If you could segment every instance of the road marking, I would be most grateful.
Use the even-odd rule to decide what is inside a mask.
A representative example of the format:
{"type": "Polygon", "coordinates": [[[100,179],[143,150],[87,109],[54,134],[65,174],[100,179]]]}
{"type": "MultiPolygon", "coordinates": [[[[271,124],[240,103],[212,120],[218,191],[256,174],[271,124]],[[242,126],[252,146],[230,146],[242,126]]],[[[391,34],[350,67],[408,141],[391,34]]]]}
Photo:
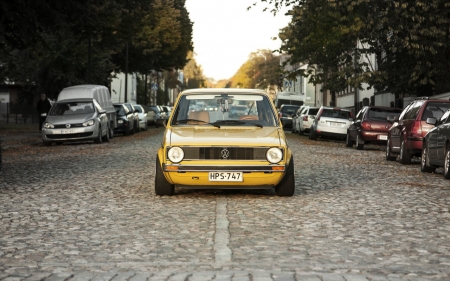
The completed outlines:
{"type": "Polygon", "coordinates": [[[216,266],[220,266],[227,262],[231,261],[232,250],[229,247],[229,241],[230,235],[228,227],[229,227],[229,222],[227,216],[227,198],[218,198],[216,208],[216,221],[215,242],[214,246],[215,252],[215,260],[216,266]]]}

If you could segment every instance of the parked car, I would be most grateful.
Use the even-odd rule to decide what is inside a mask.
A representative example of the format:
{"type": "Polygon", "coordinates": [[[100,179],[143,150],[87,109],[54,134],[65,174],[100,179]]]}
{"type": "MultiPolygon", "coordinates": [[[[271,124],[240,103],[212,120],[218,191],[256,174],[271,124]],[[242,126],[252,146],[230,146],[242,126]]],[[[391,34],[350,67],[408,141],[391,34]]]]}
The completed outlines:
{"type": "Polygon", "coordinates": [[[435,172],[437,167],[444,167],[444,179],[450,179],[450,107],[439,120],[434,117],[430,117],[425,120],[427,124],[435,126],[425,136],[423,140],[421,159],[421,172],[435,172]]]}
{"type": "Polygon", "coordinates": [[[318,107],[306,106],[302,111],[300,115],[301,115],[298,121],[299,130],[298,131],[299,134],[308,133],[313,122],[319,110],[319,108],[318,107]]]}
{"type": "MultiPolygon", "coordinates": [[[[58,96],[57,101],[72,99],[86,98],[91,99],[95,99],[102,109],[106,111],[106,114],[110,123],[107,127],[110,129],[109,136],[112,139],[114,135],[114,130],[117,126],[116,121],[115,111],[111,99],[111,95],[108,88],[102,85],[77,85],[62,89],[58,96]]],[[[53,101],[50,101],[52,104],[53,106],[53,101]]]]}
{"type": "Polygon", "coordinates": [[[147,127],[150,126],[156,126],[156,113],[153,109],[148,106],[144,105],[141,105],[144,109],[147,115],[146,117],[147,121],[147,127]]]}
{"type": "Polygon", "coordinates": [[[117,133],[122,134],[127,136],[131,134],[134,134],[135,131],[134,126],[135,122],[134,121],[134,112],[131,112],[128,108],[128,107],[123,104],[113,104],[114,107],[116,111],[117,124],[117,128],[113,131],[117,134],[117,133]]]}
{"type": "Polygon", "coordinates": [[[202,189],[275,189],[275,193],[280,196],[292,196],[295,191],[294,164],[293,156],[289,147],[275,108],[268,94],[261,90],[205,88],[185,90],[179,94],[173,111],[167,122],[162,144],[157,153],[155,180],[155,194],[160,195],[173,195],[175,187],[202,189]],[[240,116],[230,116],[230,111],[226,109],[226,105],[232,105],[236,102],[244,102],[249,105],[248,114],[240,116]],[[206,108],[210,104],[217,105],[218,110],[210,111],[206,108]]]}
{"type": "Polygon", "coordinates": [[[364,149],[364,145],[370,143],[386,144],[387,140],[388,131],[392,124],[388,119],[398,118],[403,110],[399,108],[375,106],[364,106],[357,114],[354,121],[352,121],[347,131],[346,142],[346,147],[351,147],[356,143],[356,149],[360,150],[364,149]]]}
{"type": "Polygon", "coordinates": [[[96,143],[108,142],[110,137],[110,124],[106,112],[98,103],[95,99],[89,98],[80,98],[78,99],[68,99],[57,101],[52,107],[43,125],[42,133],[42,137],[44,145],[49,145],[52,143],[61,143],[71,141],[93,141],[96,143]]]}
{"type": "Polygon", "coordinates": [[[299,129],[300,125],[300,117],[301,113],[306,106],[301,105],[292,117],[292,125],[291,132],[293,133],[297,133],[299,129]]]}
{"type": "Polygon", "coordinates": [[[166,113],[160,106],[156,105],[151,105],[153,106],[149,106],[149,110],[153,110],[156,114],[156,120],[155,127],[158,127],[163,126],[164,123],[167,119],[167,117],[166,113]]]}
{"type": "Polygon", "coordinates": [[[413,156],[420,157],[422,153],[423,139],[427,132],[431,130],[434,126],[426,123],[427,118],[432,117],[439,120],[447,109],[450,107],[450,100],[431,100],[427,98],[420,98],[415,100],[405,107],[397,120],[392,120],[393,124],[388,133],[388,138],[386,146],[386,160],[394,162],[399,154],[400,164],[410,164],[413,156]]]}
{"type": "Polygon", "coordinates": [[[124,104],[129,110],[129,111],[133,113],[134,115],[133,133],[136,133],[140,131],[139,122],[139,113],[135,108],[133,104],[129,103],[124,103],[124,104]]]}
{"type": "Polygon", "coordinates": [[[327,107],[321,106],[310,128],[309,135],[309,139],[316,140],[320,136],[331,137],[335,137],[345,139],[347,134],[347,130],[349,127],[353,116],[351,111],[346,109],[339,108],[333,107],[327,107]]]}
{"type": "Polygon", "coordinates": [[[139,119],[139,128],[145,131],[147,131],[148,127],[147,116],[147,114],[144,108],[140,105],[133,105],[136,110],[137,110],[139,119]]]}
{"type": "Polygon", "coordinates": [[[283,126],[284,129],[291,128],[292,126],[292,118],[293,116],[300,107],[300,105],[296,105],[282,104],[279,110],[279,117],[283,126]]]}

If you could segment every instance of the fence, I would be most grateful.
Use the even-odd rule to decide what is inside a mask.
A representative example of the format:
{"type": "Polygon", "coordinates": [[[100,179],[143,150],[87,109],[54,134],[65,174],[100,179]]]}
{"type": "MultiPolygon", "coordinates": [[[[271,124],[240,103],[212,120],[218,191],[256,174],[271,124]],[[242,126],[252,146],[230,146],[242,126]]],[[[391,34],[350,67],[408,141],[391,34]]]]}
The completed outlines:
{"type": "Polygon", "coordinates": [[[0,103],[0,122],[11,123],[16,123],[14,124],[23,123],[38,123],[39,121],[37,110],[35,106],[31,105],[14,104],[8,103],[0,103]]]}

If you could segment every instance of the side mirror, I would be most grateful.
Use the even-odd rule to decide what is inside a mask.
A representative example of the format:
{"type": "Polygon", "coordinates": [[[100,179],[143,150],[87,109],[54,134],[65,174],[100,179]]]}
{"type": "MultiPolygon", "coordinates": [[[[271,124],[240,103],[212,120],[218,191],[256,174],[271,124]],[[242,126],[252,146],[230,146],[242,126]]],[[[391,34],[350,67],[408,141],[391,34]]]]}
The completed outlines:
{"type": "Polygon", "coordinates": [[[167,126],[167,120],[169,119],[165,119],[163,122],[164,127],[166,128],[167,126]]]}
{"type": "Polygon", "coordinates": [[[433,117],[429,117],[431,118],[427,118],[426,121],[427,124],[436,125],[437,121],[437,119],[433,117]]]}

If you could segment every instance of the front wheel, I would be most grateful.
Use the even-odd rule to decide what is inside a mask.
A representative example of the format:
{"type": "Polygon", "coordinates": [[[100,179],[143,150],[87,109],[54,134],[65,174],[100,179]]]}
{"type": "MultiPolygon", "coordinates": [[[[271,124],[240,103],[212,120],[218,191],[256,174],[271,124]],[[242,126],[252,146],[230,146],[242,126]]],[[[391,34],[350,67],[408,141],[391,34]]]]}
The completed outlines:
{"type": "Polygon", "coordinates": [[[102,141],[105,142],[109,142],[110,138],[110,129],[108,125],[107,131],[105,135],[105,136],[102,137],[102,141]]]}
{"type": "Polygon", "coordinates": [[[363,150],[364,148],[364,143],[360,138],[358,134],[356,137],[356,149],[359,150],[363,150]]]}
{"type": "Polygon", "coordinates": [[[102,143],[102,129],[100,125],[98,128],[98,134],[94,141],[94,143],[98,144],[102,143]]]}
{"type": "Polygon", "coordinates": [[[309,135],[309,139],[312,140],[317,140],[317,133],[312,129],[310,129],[309,135]]]}
{"type": "Polygon", "coordinates": [[[396,156],[392,154],[390,147],[390,141],[388,138],[386,146],[386,152],[385,157],[387,161],[394,161],[396,160],[396,156]]]}
{"type": "Polygon", "coordinates": [[[401,143],[400,152],[400,163],[406,165],[411,164],[411,160],[412,156],[408,151],[406,148],[405,140],[403,139],[401,143]]]}
{"type": "Polygon", "coordinates": [[[447,145],[446,152],[445,152],[444,169],[444,178],[446,179],[450,179],[450,145],[447,145]]]}
{"type": "Polygon", "coordinates": [[[430,173],[435,172],[435,168],[429,166],[429,159],[428,150],[425,144],[422,150],[421,161],[421,171],[424,172],[430,173]]]}
{"type": "Polygon", "coordinates": [[[275,192],[277,196],[293,196],[293,195],[295,191],[295,181],[294,168],[294,164],[293,157],[291,157],[289,165],[283,178],[280,182],[275,188],[275,192]]]}
{"type": "Polygon", "coordinates": [[[155,194],[158,195],[165,195],[170,196],[174,194],[174,185],[170,184],[166,179],[163,173],[160,162],[158,157],[157,156],[156,164],[155,185],[155,194]]]}
{"type": "Polygon", "coordinates": [[[349,132],[347,132],[346,139],[346,147],[353,147],[353,141],[351,139],[349,132]]]}

